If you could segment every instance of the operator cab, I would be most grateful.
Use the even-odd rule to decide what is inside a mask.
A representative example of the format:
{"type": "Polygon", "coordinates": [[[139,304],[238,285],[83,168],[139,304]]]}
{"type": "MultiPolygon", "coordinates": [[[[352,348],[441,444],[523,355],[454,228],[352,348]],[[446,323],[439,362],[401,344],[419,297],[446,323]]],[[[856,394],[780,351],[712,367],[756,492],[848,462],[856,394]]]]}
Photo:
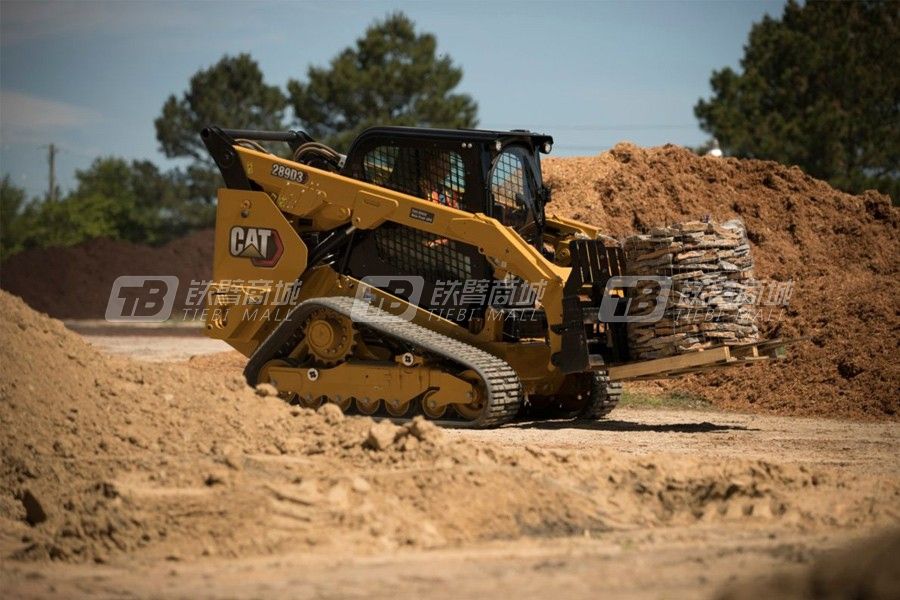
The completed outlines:
{"type": "Polygon", "coordinates": [[[551,152],[553,137],[519,130],[505,132],[463,129],[431,129],[393,126],[368,128],[353,142],[341,172],[347,176],[466,211],[484,213],[521,232],[538,232],[543,226],[544,206],[549,199],[549,191],[543,184],[538,154],[551,152]]]}
{"type": "MultiPolygon", "coordinates": [[[[540,249],[544,218],[544,206],[549,199],[549,191],[542,183],[539,154],[550,152],[553,141],[551,137],[523,131],[446,130],[403,127],[376,127],[364,131],[352,144],[341,171],[346,176],[472,213],[483,213],[516,230],[528,242],[540,249]]],[[[471,327],[489,306],[510,308],[515,306],[534,307],[534,299],[520,282],[495,282],[493,268],[479,248],[413,227],[388,222],[374,230],[355,232],[340,271],[356,278],[379,276],[382,281],[420,281],[419,290],[384,287],[390,292],[426,309],[471,327]]]]}

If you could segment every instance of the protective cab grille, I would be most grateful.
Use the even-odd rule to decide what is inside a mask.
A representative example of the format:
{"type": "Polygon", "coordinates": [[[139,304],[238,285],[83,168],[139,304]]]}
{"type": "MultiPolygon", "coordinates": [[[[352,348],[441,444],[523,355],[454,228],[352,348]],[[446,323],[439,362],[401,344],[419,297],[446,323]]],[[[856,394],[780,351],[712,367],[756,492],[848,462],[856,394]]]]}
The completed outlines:
{"type": "Polygon", "coordinates": [[[462,157],[456,151],[432,148],[386,146],[378,146],[364,155],[361,165],[354,170],[353,176],[371,183],[421,198],[457,208],[462,207],[466,189],[466,171],[462,157]]]}
{"type": "Polygon", "coordinates": [[[449,280],[466,280],[472,278],[473,270],[471,257],[461,251],[460,246],[454,241],[414,229],[397,225],[385,225],[375,231],[375,239],[378,258],[394,267],[401,273],[422,276],[426,281],[449,280]]]}

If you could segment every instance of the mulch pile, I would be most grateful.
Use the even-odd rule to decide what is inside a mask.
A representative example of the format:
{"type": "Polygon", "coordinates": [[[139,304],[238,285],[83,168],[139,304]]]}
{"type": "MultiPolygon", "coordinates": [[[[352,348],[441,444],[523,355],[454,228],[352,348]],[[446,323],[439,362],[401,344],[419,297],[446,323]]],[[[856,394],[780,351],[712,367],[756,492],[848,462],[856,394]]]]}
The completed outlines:
{"type": "Polygon", "coordinates": [[[183,315],[183,309],[189,306],[193,309],[197,303],[188,300],[191,281],[211,280],[213,256],[214,230],[202,230],[160,247],[152,247],[121,241],[98,239],[67,248],[32,249],[13,256],[0,266],[0,287],[22,298],[35,309],[60,319],[100,319],[104,318],[112,286],[117,277],[125,275],[141,275],[148,276],[171,275],[179,277],[179,285],[172,317],[183,315]]]}
{"type": "Polygon", "coordinates": [[[643,148],[623,143],[607,152],[594,157],[545,160],[543,173],[553,188],[553,200],[547,211],[584,220],[619,238],[680,222],[709,218],[722,222],[738,217],[746,225],[756,277],[776,289],[790,282],[788,307],[760,313],[758,320],[762,339],[810,337],[809,341],[789,347],[790,358],[781,364],[734,369],[674,381],[662,387],[702,397],[722,407],[744,410],[758,408],[785,414],[864,418],[896,417],[900,412],[900,368],[896,359],[900,342],[900,300],[895,290],[900,270],[900,215],[888,197],[873,191],[856,196],[838,191],[796,168],[765,161],[702,157],[678,146],[643,148]]]}

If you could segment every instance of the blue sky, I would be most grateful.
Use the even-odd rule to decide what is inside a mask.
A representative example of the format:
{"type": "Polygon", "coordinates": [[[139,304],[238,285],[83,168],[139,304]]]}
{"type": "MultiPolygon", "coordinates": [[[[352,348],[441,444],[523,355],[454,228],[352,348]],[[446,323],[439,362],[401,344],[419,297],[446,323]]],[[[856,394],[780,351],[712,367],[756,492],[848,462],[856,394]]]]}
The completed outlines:
{"type": "Polygon", "coordinates": [[[304,78],[308,64],[323,65],[340,50],[352,44],[370,22],[395,10],[403,10],[422,30],[436,33],[440,53],[448,53],[466,72],[459,89],[472,95],[478,102],[482,128],[527,128],[552,134],[556,141],[554,155],[590,155],[626,139],[642,145],[702,143],[706,136],[698,128],[691,109],[699,97],[708,95],[711,70],[727,65],[737,66],[751,25],[765,14],[780,15],[783,2],[756,2],[290,2],[10,2],[0,2],[0,170],[34,195],[45,192],[47,143],[59,145],[58,174],[63,189],[73,186],[74,170],[88,166],[99,154],[150,159],[165,167],[171,164],[158,150],[153,124],[168,94],[183,92],[192,73],[216,62],[222,55],[249,52],[259,63],[269,84],[284,85],[289,78],[304,78]]]}

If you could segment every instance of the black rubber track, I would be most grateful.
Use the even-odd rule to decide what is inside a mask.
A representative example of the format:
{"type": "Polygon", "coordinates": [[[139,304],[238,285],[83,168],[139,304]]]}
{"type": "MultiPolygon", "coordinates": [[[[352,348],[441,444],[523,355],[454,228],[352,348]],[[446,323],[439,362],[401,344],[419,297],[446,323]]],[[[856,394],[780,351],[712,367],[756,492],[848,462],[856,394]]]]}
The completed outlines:
{"type": "Polygon", "coordinates": [[[617,406],[623,390],[621,382],[610,382],[608,375],[604,372],[594,372],[590,390],[590,394],[587,405],[580,412],[579,417],[584,419],[597,420],[605,417],[617,406]]]}

